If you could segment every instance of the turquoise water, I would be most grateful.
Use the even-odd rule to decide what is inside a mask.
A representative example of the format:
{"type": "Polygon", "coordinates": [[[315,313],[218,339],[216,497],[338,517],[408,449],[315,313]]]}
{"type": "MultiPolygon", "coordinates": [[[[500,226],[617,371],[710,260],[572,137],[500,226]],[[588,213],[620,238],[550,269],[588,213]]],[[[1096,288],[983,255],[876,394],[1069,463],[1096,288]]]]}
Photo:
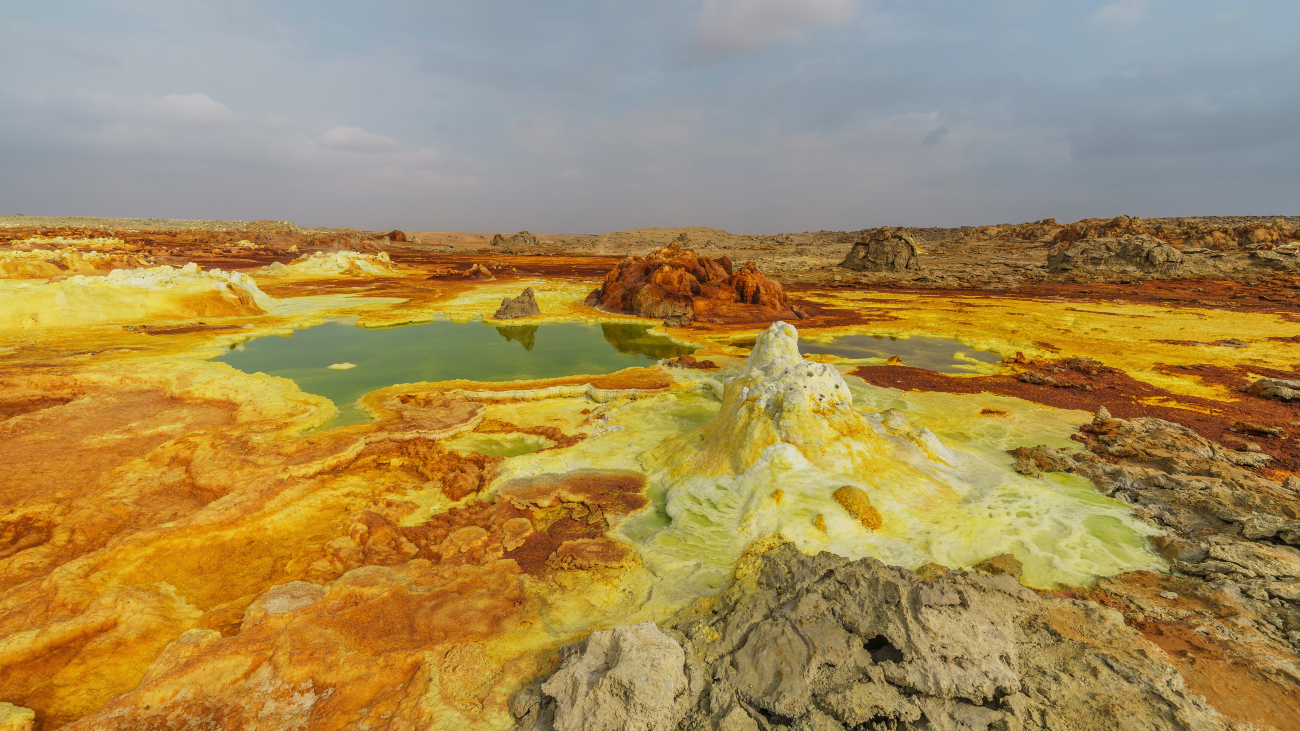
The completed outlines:
{"type": "Polygon", "coordinates": [[[888,358],[895,355],[900,356],[903,365],[949,374],[971,373],[971,361],[955,357],[957,353],[981,363],[995,364],[1001,360],[1001,356],[990,352],[977,350],[958,341],[943,338],[925,337],[900,338],[880,335],[853,335],[839,337],[827,343],[800,340],[799,348],[803,354],[829,354],[845,358],[859,359],[866,358],[888,358]]]}
{"type": "Polygon", "coordinates": [[[627,367],[652,365],[660,359],[692,353],[695,349],[649,333],[647,325],[563,323],[494,327],[478,323],[437,322],[382,329],[360,328],[351,321],[336,321],[296,331],[290,336],[264,336],[233,347],[231,351],[215,359],[247,373],[257,372],[293,379],[303,391],[331,399],[341,412],[331,427],[366,422],[369,418],[354,405],[364,393],[395,384],[463,379],[479,381],[510,381],[613,372],[627,367]],[[356,366],[345,370],[328,368],[339,363],[356,366]]]}

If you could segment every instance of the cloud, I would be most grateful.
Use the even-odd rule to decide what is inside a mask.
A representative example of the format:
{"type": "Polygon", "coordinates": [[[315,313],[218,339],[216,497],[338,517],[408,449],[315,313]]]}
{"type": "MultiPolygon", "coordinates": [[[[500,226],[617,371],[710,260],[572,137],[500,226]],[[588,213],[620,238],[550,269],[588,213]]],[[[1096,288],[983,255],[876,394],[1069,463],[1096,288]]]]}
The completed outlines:
{"type": "Polygon", "coordinates": [[[328,130],[318,140],[320,146],[335,150],[370,154],[377,153],[394,152],[400,150],[402,146],[396,139],[368,132],[361,128],[340,126],[328,130]]]}
{"type": "Polygon", "coordinates": [[[1133,28],[1145,17],[1147,0],[1119,0],[1100,8],[1091,18],[1095,24],[1119,30],[1128,30],[1133,28]]]}
{"type": "Polygon", "coordinates": [[[72,0],[25,5],[22,21],[0,16],[0,68],[23,68],[24,74],[0,74],[1,200],[13,210],[224,218],[284,218],[304,223],[380,228],[597,232],[642,226],[705,225],[752,233],[899,223],[931,225],[1163,212],[1273,212],[1293,205],[1300,151],[1300,51],[1294,41],[1300,3],[1239,3],[1227,19],[1223,0],[957,3],[868,0],[676,0],[654,3],[507,0],[497,3],[397,2],[307,5],[262,0],[72,0]],[[68,45],[96,49],[93,57],[69,52],[68,45]]]}
{"type": "Polygon", "coordinates": [[[858,0],[706,0],[694,22],[692,40],[699,49],[714,52],[756,51],[776,43],[799,41],[806,37],[809,30],[817,27],[830,28],[842,26],[852,20],[858,10],[858,0]]]}
{"type": "Polygon", "coordinates": [[[949,133],[949,129],[945,126],[940,126],[930,131],[922,140],[921,145],[924,147],[937,147],[949,133]]]}
{"type": "Polygon", "coordinates": [[[169,121],[196,126],[209,126],[229,123],[235,116],[228,107],[203,93],[186,94],[174,94],[163,96],[159,104],[160,116],[169,121]]]}

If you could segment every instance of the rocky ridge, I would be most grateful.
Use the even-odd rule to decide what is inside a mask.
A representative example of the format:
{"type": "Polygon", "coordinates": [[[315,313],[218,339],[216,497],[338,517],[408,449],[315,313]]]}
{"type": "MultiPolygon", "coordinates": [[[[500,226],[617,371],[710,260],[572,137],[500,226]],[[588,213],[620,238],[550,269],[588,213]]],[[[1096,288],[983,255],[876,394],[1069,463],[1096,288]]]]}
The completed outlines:
{"type": "Polygon", "coordinates": [[[1104,410],[1077,437],[1089,450],[1068,454],[1043,446],[1013,450],[1019,472],[1030,474],[1040,471],[1069,472],[1089,477],[1104,493],[1134,505],[1153,523],[1171,531],[1173,535],[1157,538],[1157,547],[1179,572],[1227,582],[1258,603],[1259,631],[1300,652],[1300,551],[1292,547],[1300,544],[1300,479],[1290,478],[1282,485],[1252,471],[1267,465],[1272,458],[1259,452],[1231,450],[1201,437],[1188,428],[1155,418],[1113,419],[1104,410]]]}

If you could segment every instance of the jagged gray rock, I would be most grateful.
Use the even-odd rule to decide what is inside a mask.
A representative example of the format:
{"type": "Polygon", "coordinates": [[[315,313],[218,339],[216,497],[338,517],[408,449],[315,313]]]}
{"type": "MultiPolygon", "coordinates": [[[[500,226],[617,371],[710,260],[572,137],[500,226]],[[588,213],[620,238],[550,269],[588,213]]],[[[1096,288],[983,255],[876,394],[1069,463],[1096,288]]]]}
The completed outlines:
{"type": "Polygon", "coordinates": [[[1282,401],[1293,401],[1300,400],[1300,381],[1265,378],[1260,378],[1245,388],[1246,392],[1259,397],[1282,401]]]}
{"type": "Polygon", "coordinates": [[[1116,238],[1091,238],[1057,245],[1048,255],[1048,270],[1055,273],[1070,271],[1079,273],[1172,275],[1177,273],[1183,261],[1183,253],[1167,243],[1148,234],[1123,235],[1116,238]]]}
{"type": "Polygon", "coordinates": [[[857,271],[876,272],[907,272],[920,270],[919,250],[914,240],[902,229],[883,227],[863,235],[855,244],[840,266],[857,271]]]}
{"type": "Polygon", "coordinates": [[[505,297],[500,307],[493,315],[493,319],[516,319],[539,315],[541,314],[531,287],[524,289],[520,295],[514,298],[505,297]]]}
{"type": "MultiPolygon", "coordinates": [[[[1102,492],[1133,504],[1150,521],[1178,534],[1155,536],[1152,544],[1181,573],[1236,586],[1244,595],[1259,602],[1271,599],[1271,605],[1254,604],[1249,611],[1257,625],[1280,629],[1300,626],[1300,551],[1281,543],[1300,545],[1300,505],[1294,488],[1300,481],[1290,476],[1285,487],[1243,468],[1245,454],[1229,450],[1179,425],[1153,418],[1119,419],[1098,418],[1081,429],[1081,436],[1091,452],[1069,454],[1044,446],[1011,450],[1018,471],[1027,474],[1042,471],[1072,472],[1090,478],[1102,492]]],[[[1300,639],[1290,638],[1292,645],[1300,648],[1300,639]]]]}
{"type": "Polygon", "coordinates": [[[495,234],[489,245],[496,247],[503,246],[509,247],[537,246],[539,242],[536,236],[525,230],[507,238],[501,234],[495,234]]]}
{"type": "Polygon", "coordinates": [[[584,641],[561,648],[561,667],[547,681],[530,685],[511,700],[511,711],[520,719],[520,731],[674,731],[685,712],[688,686],[684,670],[685,656],[679,644],[659,630],[655,623],[648,622],[590,634],[584,641]]]}
{"type": "MultiPolygon", "coordinates": [[[[666,633],[679,639],[687,660],[688,709],[677,727],[682,731],[776,731],[841,731],[845,729],[1165,729],[1174,717],[1182,729],[1222,729],[1222,716],[1186,689],[1178,672],[1114,610],[1075,600],[1042,598],[1008,577],[951,571],[927,583],[910,571],[869,559],[853,561],[826,553],[808,557],[786,542],[767,551],[748,554],[738,562],[735,583],[721,595],[703,599],[665,623],[666,633]],[[1112,714],[1122,707],[1123,724],[1112,714]]],[[[579,667],[567,658],[564,667],[579,667]]]]}

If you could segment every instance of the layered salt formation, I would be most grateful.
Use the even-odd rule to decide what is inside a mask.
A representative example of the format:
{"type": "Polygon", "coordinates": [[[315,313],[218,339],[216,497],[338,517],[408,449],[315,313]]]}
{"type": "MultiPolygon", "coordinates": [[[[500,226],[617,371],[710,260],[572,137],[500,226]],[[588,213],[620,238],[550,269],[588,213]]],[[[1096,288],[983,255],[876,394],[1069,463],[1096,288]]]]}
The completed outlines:
{"type": "Polygon", "coordinates": [[[395,270],[387,252],[372,254],[349,251],[325,252],[317,251],[300,257],[286,265],[277,262],[262,269],[262,274],[275,275],[334,275],[369,276],[394,274],[395,270]]]}
{"type": "Polygon", "coordinates": [[[225,272],[219,269],[203,271],[193,262],[178,269],[170,266],[126,270],[117,269],[102,277],[76,276],[39,285],[19,284],[8,289],[0,300],[0,328],[50,328],[112,323],[264,314],[273,302],[248,275],[237,272],[225,272]]]}
{"type": "Polygon", "coordinates": [[[21,248],[0,252],[0,278],[19,279],[46,278],[76,274],[88,274],[122,268],[133,268],[153,264],[151,259],[136,252],[123,249],[122,240],[107,238],[85,239],[65,239],[60,237],[51,239],[32,239],[12,243],[14,247],[34,246],[39,248],[25,249],[21,248]]]}
{"type": "Polygon", "coordinates": [[[1123,504],[1094,498],[1083,481],[1044,483],[1016,474],[1004,455],[941,442],[928,428],[915,429],[897,409],[870,415],[854,407],[852,390],[834,366],[806,362],[798,352],[796,328],[777,322],[759,337],[744,370],[722,388],[721,409],[712,422],[669,440],[642,457],[642,463],[665,491],[666,510],[673,524],[649,540],[641,554],[658,572],[722,586],[734,560],[746,543],[779,532],[808,554],[823,550],[853,558],[873,556],[892,564],[914,567],[933,561],[949,566],[969,566],[993,556],[1011,552],[1024,563],[1027,584],[1085,583],[1093,576],[1162,565],[1143,545],[1153,530],[1132,518],[1123,504]]]}

